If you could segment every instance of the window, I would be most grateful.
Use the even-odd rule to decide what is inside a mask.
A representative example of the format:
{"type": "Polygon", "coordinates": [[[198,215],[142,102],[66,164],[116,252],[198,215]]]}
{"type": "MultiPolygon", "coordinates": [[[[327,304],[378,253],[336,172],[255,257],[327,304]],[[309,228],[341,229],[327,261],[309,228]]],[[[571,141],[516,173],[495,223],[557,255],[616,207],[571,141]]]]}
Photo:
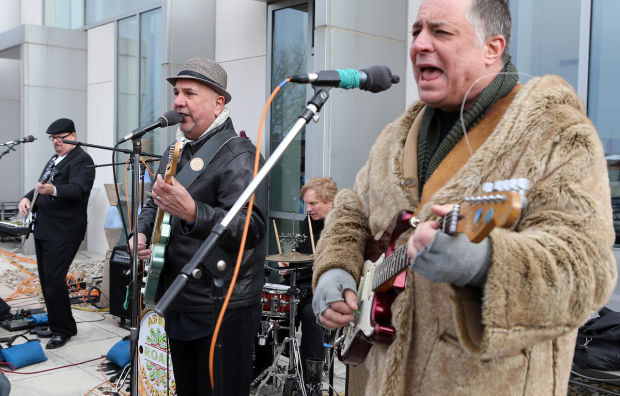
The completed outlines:
{"type": "MultiPolygon", "coordinates": [[[[309,5],[305,3],[270,8],[271,30],[271,81],[270,85],[272,90],[287,77],[293,74],[306,73],[310,42],[309,5]]],[[[303,219],[304,207],[299,193],[305,177],[305,131],[301,131],[272,170],[270,176],[270,228],[275,221],[279,234],[299,232],[298,220],[303,219]]],[[[283,88],[273,101],[270,114],[270,129],[269,150],[273,153],[300,115],[307,102],[305,85],[289,84],[283,88]]],[[[277,247],[274,230],[269,230],[270,252],[277,252],[277,247]]],[[[286,246],[283,250],[288,251],[291,246],[286,246]]]]}
{"type": "MultiPolygon", "coordinates": [[[[161,76],[161,9],[158,8],[119,20],[117,24],[116,133],[117,140],[139,127],[155,120],[159,117],[162,81],[161,76]]],[[[149,153],[160,154],[161,150],[159,137],[160,130],[143,135],[141,142],[142,153],[149,153]]],[[[116,167],[118,183],[124,184],[125,172],[130,172],[123,164],[116,167]]],[[[127,154],[117,153],[117,162],[124,163],[128,158],[127,154]]],[[[147,164],[153,173],[158,168],[158,162],[151,162],[147,164]]],[[[119,146],[124,149],[131,149],[133,144],[129,141],[119,146]]],[[[127,189],[131,191],[131,176],[127,175],[127,189]]],[[[152,181],[147,171],[144,177],[146,182],[152,181]]],[[[126,210],[125,203],[121,203],[121,209],[126,210]]]]}
{"type": "Polygon", "coordinates": [[[120,15],[125,14],[139,10],[143,10],[149,6],[154,7],[161,5],[161,0],[133,0],[129,1],[123,0],[79,0],[81,1],[85,1],[86,13],[86,24],[90,25],[111,19],[120,15]]]}
{"type": "Polygon", "coordinates": [[[620,55],[617,50],[617,39],[620,34],[620,26],[617,22],[617,16],[620,12],[620,3],[616,0],[594,0],[592,4],[590,50],[588,109],[589,116],[595,124],[603,144],[607,161],[610,184],[614,227],[616,231],[616,243],[620,243],[620,130],[615,121],[615,116],[620,110],[620,106],[615,99],[620,86],[620,79],[616,73],[620,68],[620,55]]]}
{"type": "Polygon", "coordinates": [[[524,82],[531,78],[527,75],[537,76],[548,74],[555,74],[561,76],[577,89],[579,59],[579,40],[580,0],[514,0],[509,2],[513,25],[510,52],[514,63],[520,73],[520,81],[524,82]]]}
{"type": "MultiPolygon", "coordinates": [[[[155,9],[138,15],[123,19],[118,21],[117,42],[117,138],[120,138],[139,126],[155,120],[159,117],[161,92],[161,9],[155,9]]],[[[142,152],[159,153],[160,149],[158,139],[154,139],[155,133],[144,135],[142,142],[142,152]]],[[[126,147],[130,148],[130,143],[126,143],[126,147]]]]}
{"type": "Polygon", "coordinates": [[[84,24],[84,7],[83,0],[45,0],[43,4],[44,8],[44,25],[54,27],[69,29],[80,29],[84,24]]]}

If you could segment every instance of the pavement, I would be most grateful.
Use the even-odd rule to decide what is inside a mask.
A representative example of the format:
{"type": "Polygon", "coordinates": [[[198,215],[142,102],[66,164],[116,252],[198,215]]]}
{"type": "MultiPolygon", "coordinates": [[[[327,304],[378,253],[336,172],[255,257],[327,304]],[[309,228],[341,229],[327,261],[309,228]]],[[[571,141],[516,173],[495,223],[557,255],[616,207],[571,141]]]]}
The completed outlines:
{"type": "MultiPolygon", "coordinates": [[[[129,334],[126,322],[90,304],[78,304],[73,306],[73,313],[78,329],[77,335],[70,338],[65,346],[51,350],[45,349],[48,338],[41,338],[41,345],[48,360],[9,372],[5,366],[2,367],[11,384],[11,396],[39,396],[128,395],[128,379],[118,390],[114,383],[121,373],[121,369],[105,357],[112,347],[129,334]]],[[[8,285],[7,279],[14,276],[28,278],[28,273],[37,275],[35,256],[22,256],[18,251],[11,253],[18,246],[13,242],[0,242],[0,296],[11,308],[11,314],[21,310],[35,310],[43,307],[41,294],[30,295],[26,292],[15,296],[16,286],[8,285]]],[[[155,376],[159,384],[166,379],[161,377],[162,370],[153,370],[157,363],[162,363],[161,354],[155,354],[157,348],[151,348],[143,326],[139,343],[141,349],[140,370],[150,370],[145,378],[155,376]],[[145,363],[144,362],[152,357],[152,361],[145,363]]],[[[252,387],[250,394],[256,396],[282,395],[283,377],[278,377],[274,386],[272,381],[259,389],[257,384],[252,387]]],[[[89,268],[102,265],[106,258],[87,251],[80,251],[73,264],[89,268]]],[[[335,358],[332,395],[344,395],[345,366],[335,358]]],[[[10,331],[0,326],[0,339],[23,333],[30,339],[38,339],[36,335],[29,333],[29,329],[10,331]]],[[[277,365],[280,372],[285,372],[289,362],[286,357],[280,357],[277,365]]],[[[328,395],[329,383],[326,372],[323,378],[323,395],[328,395]]],[[[153,323],[148,329],[151,335],[162,328],[153,323]]],[[[166,394],[145,391],[141,394],[166,394]]],[[[36,278],[32,283],[37,284],[36,278]]]]}

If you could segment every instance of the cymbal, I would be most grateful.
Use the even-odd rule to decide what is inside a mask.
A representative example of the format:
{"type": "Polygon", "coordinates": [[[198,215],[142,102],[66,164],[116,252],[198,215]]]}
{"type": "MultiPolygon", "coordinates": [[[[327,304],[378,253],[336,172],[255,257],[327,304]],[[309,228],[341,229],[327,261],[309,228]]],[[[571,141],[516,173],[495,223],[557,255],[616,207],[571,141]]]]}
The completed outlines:
{"type": "Polygon", "coordinates": [[[295,263],[310,262],[314,261],[314,255],[310,254],[306,254],[295,252],[292,252],[284,254],[274,254],[266,256],[266,261],[271,261],[295,263]]]}

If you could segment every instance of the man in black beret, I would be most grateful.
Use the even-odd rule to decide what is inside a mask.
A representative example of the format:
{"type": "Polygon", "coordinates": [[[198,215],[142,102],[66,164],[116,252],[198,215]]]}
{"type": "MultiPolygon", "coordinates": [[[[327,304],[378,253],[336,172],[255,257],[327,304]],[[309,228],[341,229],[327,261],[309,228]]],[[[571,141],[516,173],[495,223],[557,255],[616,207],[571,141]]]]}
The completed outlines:
{"type": "Polygon", "coordinates": [[[87,224],[87,206],[95,175],[92,158],[78,146],[62,142],[64,140],[76,140],[76,131],[73,121],[67,118],[61,118],[51,123],[47,131],[56,153],[47,163],[35,188],[24,196],[18,206],[20,213],[27,217],[31,209],[34,215],[33,230],[39,277],[48,315],[48,330],[38,334],[42,337],[51,337],[45,348],[54,349],[63,346],[69,338],[77,333],[76,323],[72,315],[66,278],[70,266],[85,235],[87,224]]]}

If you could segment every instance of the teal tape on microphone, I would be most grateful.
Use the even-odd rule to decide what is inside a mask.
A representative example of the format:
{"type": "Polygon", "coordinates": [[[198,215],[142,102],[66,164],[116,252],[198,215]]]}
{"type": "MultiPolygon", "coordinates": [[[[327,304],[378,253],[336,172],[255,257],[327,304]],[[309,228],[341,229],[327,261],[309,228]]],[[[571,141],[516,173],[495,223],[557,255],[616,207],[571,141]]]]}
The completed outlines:
{"type": "Polygon", "coordinates": [[[336,69],[340,76],[340,82],[338,87],[348,89],[355,88],[359,87],[360,83],[360,76],[358,71],[354,69],[336,69]]]}

